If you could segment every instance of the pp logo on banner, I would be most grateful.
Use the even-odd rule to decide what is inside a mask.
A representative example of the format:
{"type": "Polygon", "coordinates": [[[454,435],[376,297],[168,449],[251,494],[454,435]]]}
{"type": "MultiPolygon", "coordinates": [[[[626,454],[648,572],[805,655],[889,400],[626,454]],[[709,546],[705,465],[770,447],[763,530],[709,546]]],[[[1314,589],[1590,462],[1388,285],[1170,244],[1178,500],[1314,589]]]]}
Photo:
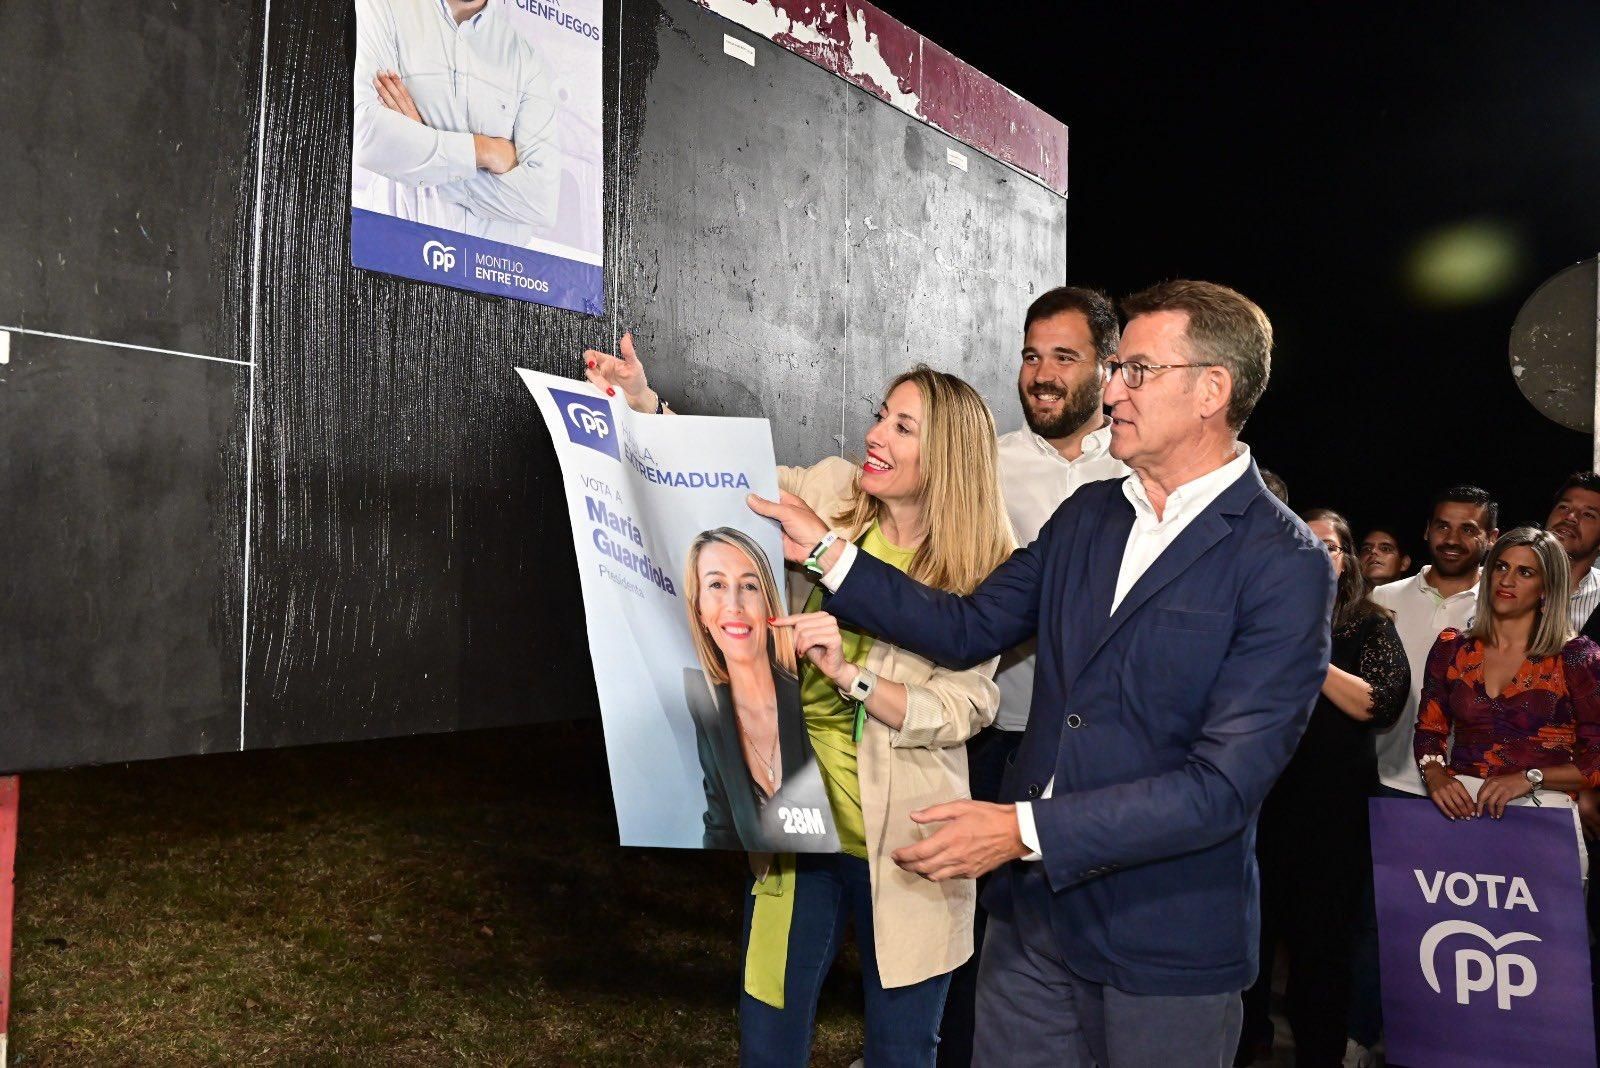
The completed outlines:
{"type": "Polygon", "coordinates": [[[1420,799],[1373,799],[1370,804],[1385,1036],[1389,1062],[1419,1068],[1498,1068],[1595,1063],[1588,943],[1574,813],[1569,808],[1508,808],[1502,819],[1447,822],[1432,804],[1420,799]]]}
{"type": "Polygon", "coordinates": [[[456,263],[456,249],[437,240],[430,240],[424,244],[422,251],[425,264],[432,270],[447,272],[452,271],[456,263]]]}
{"type": "Polygon", "coordinates": [[[1537,936],[1524,932],[1511,932],[1499,937],[1477,924],[1459,920],[1447,920],[1436,924],[1424,935],[1419,947],[1420,964],[1425,979],[1436,993],[1445,993],[1438,976],[1436,956],[1440,942],[1452,935],[1469,935],[1488,945],[1493,955],[1473,944],[1458,948],[1453,955],[1454,980],[1452,993],[1457,1004],[1470,1005],[1473,995],[1492,991],[1493,999],[1499,1010],[1511,1010],[1512,998],[1532,995],[1537,990],[1537,971],[1532,959],[1520,953],[1500,953],[1501,949],[1517,942],[1540,942],[1537,936]]]}
{"type": "Polygon", "coordinates": [[[560,411],[570,441],[603,453],[620,462],[620,455],[615,426],[609,404],[602,399],[570,393],[552,388],[550,393],[560,411]]]}

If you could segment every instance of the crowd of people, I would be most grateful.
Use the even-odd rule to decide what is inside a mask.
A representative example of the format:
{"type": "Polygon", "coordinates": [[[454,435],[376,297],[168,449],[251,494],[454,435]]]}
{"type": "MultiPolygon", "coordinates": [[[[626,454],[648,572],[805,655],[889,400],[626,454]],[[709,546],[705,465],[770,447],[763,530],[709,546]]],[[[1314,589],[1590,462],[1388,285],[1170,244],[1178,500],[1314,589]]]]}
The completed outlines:
{"type": "MultiPolygon", "coordinates": [[[[1211,282],[1168,281],[1114,304],[1101,292],[1065,286],[1039,296],[1025,315],[1018,390],[1027,426],[997,439],[989,409],[961,379],[919,367],[891,383],[857,465],[834,457],[782,473],[783,498],[750,506],[783,526],[786,557],[808,580],[790,615],[770,620],[771,642],[794,644],[807,729],[819,754],[842,850],[838,855],[750,858],[740,1053],[745,1065],[807,1064],[818,992],[850,925],[860,947],[866,999],[866,1065],[1211,1065],[1248,1064],[1271,1045],[1270,996],[1274,959],[1287,956],[1286,1010],[1299,1066],[1371,1063],[1382,1025],[1367,810],[1369,796],[1429,798],[1443,819],[1499,818],[1509,804],[1571,807],[1578,851],[1600,825],[1600,582],[1600,475],[1577,473],[1556,488],[1547,523],[1500,532],[1496,501],[1472,485],[1444,489],[1422,517],[1426,562],[1413,574],[1405,528],[1362,526],[1325,507],[1292,513],[1283,481],[1261,469],[1239,434],[1269,380],[1272,330],[1265,313],[1240,293],[1211,282]]],[[[589,381],[641,412],[668,413],[627,337],[618,354],[585,353],[589,381]]]]}

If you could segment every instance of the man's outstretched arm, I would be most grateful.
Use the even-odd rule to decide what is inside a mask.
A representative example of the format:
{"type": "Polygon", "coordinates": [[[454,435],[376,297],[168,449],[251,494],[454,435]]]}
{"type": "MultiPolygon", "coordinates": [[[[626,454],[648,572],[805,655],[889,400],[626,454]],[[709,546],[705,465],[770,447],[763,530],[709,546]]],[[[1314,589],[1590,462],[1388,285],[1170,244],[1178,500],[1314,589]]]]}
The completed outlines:
{"type": "MultiPolygon", "coordinates": [[[[962,597],[926,586],[840,540],[820,560],[825,586],[834,591],[825,608],[840,619],[949,668],[968,669],[1010,649],[1036,634],[1043,567],[1060,515],[1059,511],[1030,546],[1017,551],[970,595],[962,597]]],[[[752,496],[749,505],[759,514],[778,520],[783,527],[785,557],[792,562],[802,562],[828,531],[827,525],[799,498],[786,493],[779,503],[752,496]]]]}

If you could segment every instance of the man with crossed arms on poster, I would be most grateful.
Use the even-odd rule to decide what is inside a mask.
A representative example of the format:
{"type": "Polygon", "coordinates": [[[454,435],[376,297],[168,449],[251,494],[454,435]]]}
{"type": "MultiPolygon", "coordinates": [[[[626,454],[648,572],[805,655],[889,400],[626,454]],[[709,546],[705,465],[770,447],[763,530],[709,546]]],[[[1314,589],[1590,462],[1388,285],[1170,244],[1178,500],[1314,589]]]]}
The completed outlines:
{"type": "Polygon", "coordinates": [[[1111,414],[1112,450],[1135,474],[1085,486],[1061,506],[1035,539],[965,599],[922,587],[832,537],[824,522],[797,500],[750,502],[756,511],[781,521],[790,559],[812,559],[832,593],[826,611],[945,664],[973,664],[1037,636],[1038,668],[1028,727],[997,804],[955,799],[912,814],[932,832],[893,859],[932,880],[970,878],[1007,864],[984,897],[991,915],[979,976],[975,1066],[1229,1066],[1243,1017],[1239,994],[1256,976],[1259,915],[1253,832],[1259,807],[1299,741],[1328,667],[1334,576],[1324,547],[1265,487],[1238,432],[1265,388],[1270,366],[1271,325],[1258,307],[1228,287],[1176,280],[1123,301],[1129,320],[1103,396],[1111,414]]]}
{"type": "Polygon", "coordinates": [[[554,213],[558,179],[555,138],[555,101],[542,59],[509,23],[510,13],[496,0],[356,0],[357,40],[354,87],[353,163],[376,174],[356,207],[526,248],[538,227],[549,226],[554,213]]]}

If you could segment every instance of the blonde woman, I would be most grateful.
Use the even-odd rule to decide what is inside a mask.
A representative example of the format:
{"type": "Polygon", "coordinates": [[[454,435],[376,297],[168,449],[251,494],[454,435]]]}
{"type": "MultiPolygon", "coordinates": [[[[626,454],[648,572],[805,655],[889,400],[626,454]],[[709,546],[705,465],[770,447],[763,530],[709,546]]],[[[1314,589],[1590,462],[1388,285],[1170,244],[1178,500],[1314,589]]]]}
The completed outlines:
{"type": "MultiPolygon", "coordinates": [[[[843,853],[778,857],[753,881],[745,912],[745,992],[740,1005],[741,1061],[746,1066],[807,1065],[817,996],[847,927],[853,924],[861,957],[866,1007],[865,1062],[875,1068],[933,1065],[949,973],[972,954],[973,880],[927,881],[894,865],[889,855],[930,833],[910,820],[911,812],[937,801],[968,795],[965,741],[992,721],[999,704],[993,662],[956,672],[840,625],[821,609],[821,589],[811,587],[802,598],[803,611],[773,624],[794,626],[807,731],[817,753],[843,853]]],[[[891,383],[865,441],[865,459],[859,466],[833,456],[809,468],[779,468],[785,499],[802,502],[862,550],[939,589],[968,594],[1014,548],[998,487],[993,417],[976,391],[958,378],[919,366],[891,383]]],[[[626,335],[619,356],[587,351],[589,381],[624,397],[636,412],[665,411],[626,335]]]]}
{"type": "Polygon", "coordinates": [[[833,851],[839,847],[830,825],[788,818],[787,809],[823,812],[828,802],[801,714],[796,657],[791,634],[774,630],[768,621],[784,604],[767,556],[749,535],[728,526],[699,533],[689,547],[685,566],[684,601],[701,670],[685,671],[685,695],[693,717],[706,797],[704,847],[761,851],[833,851]]]}
{"type": "MultiPolygon", "coordinates": [[[[1568,614],[1569,561],[1554,535],[1533,527],[1519,527],[1501,536],[1491,548],[1480,579],[1474,624],[1465,631],[1443,630],[1428,656],[1413,748],[1429,795],[1446,819],[1499,818],[1508,804],[1574,806],[1575,792],[1600,786],[1600,647],[1585,637],[1573,637],[1568,614]]],[[[1580,864],[1588,868],[1580,830],[1578,836],[1580,864]]]]}

